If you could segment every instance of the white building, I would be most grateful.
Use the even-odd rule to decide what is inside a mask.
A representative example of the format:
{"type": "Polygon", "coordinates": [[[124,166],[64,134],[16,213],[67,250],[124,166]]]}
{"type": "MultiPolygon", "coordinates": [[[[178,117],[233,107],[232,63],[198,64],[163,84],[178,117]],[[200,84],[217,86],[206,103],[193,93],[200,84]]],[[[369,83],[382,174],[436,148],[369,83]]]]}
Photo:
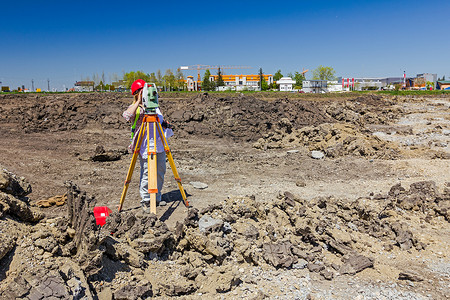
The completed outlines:
{"type": "Polygon", "coordinates": [[[327,92],[341,92],[343,91],[343,87],[342,84],[337,81],[327,81],[327,92]]]}
{"type": "Polygon", "coordinates": [[[394,85],[398,83],[403,84],[403,77],[372,77],[356,78],[348,77],[342,78],[338,78],[338,82],[342,82],[342,87],[344,91],[354,90],[358,91],[365,90],[375,90],[392,89],[394,85]]]}
{"type": "MultiPolygon", "coordinates": [[[[240,74],[242,75],[222,75],[222,79],[224,83],[225,87],[220,87],[216,90],[233,90],[237,91],[252,90],[260,90],[259,84],[260,80],[260,76],[252,74],[248,75],[240,74]]],[[[193,76],[188,76],[186,82],[187,87],[188,91],[196,91],[201,90],[202,81],[199,80],[195,81],[193,76]]],[[[264,74],[263,77],[266,82],[269,85],[273,83],[273,74],[264,74]]],[[[218,75],[210,75],[209,80],[212,82],[218,82],[218,75]]]]}
{"type": "Polygon", "coordinates": [[[302,84],[303,88],[301,89],[306,93],[323,93],[327,92],[327,80],[306,80],[302,82],[302,84]]]}
{"type": "Polygon", "coordinates": [[[281,79],[276,82],[280,86],[279,89],[281,91],[292,91],[293,89],[293,85],[297,82],[290,77],[282,77],[281,79]]]}

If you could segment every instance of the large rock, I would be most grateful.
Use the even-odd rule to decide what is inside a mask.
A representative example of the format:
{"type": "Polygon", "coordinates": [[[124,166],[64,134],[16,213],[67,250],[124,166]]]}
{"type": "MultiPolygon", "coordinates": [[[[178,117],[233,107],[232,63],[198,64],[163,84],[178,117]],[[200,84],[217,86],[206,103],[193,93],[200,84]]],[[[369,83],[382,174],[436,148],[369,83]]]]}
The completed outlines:
{"type": "Polygon", "coordinates": [[[218,231],[222,228],[223,224],[223,221],[219,219],[215,219],[208,215],[204,215],[199,219],[198,223],[200,231],[204,233],[207,232],[214,232],[218,231]]]}
{"type": "Polygon", "coordinates": [[[14,248],[15,244],[15,238],[4,233],[0,231],[0,262],[3,257],[4,257],[14,248]]]}
{"type": "MultiPolygon", "coordinates": [[[[11,281],[8,286],[0,295],[1,299],[20,299],[24,298],[29,299],[35,299],[39,300],[44,299],[82,299],[73,295],[59,272],[51,271],[46,273],[42,270],[34,276],[30,274],[24,274],[24,277],[17,276],[11,281]]],[[[88,300],[92,298],[84,298],[88,300]]]]}
{"type": "Polygon", "coordinates": [[[225,257],[227,253],[224,248],[220,245],[219,240],[211,236],[206,236],[198,231],[199,230],[189,228],[187,229],[185,238],[188,247],[204,254],[211,255],[217,258],[221,258],[225,257]]]}
{"type": "Polygon", "coordinates": [[[18,218],[23,221],[30,222],[36,222],[42,219],[44,215],[30,207],[27,203],[17,198],[10,194],[4,192],[0,192],[0,216],[7,214],[14,216],[18,218]]]}
{"type": "Polygon", "coordinates": [[[25,196],[31,193],[32,189],[30,184],[26,181],[24,177],[19,177],[5,169],[0,166],[0,191],[19,197],[25,196]]]}
{"type": "Polygon", "coordinates": [[[373,259],[357,254],[353,254],[348,257],[348,258],[344,260],[344,264],[341,266],[340,271],[341,274],[355,274],[367,268],[369,268],[373,267],[374,261],[373,259]]]}
{"type": "Polygon", "coordinates": [[[149,298],[153,296],[152,286],[151,283],[145,280],[141,281],[135,285],[127,284],[117,289],[114,293],[114,299],[117,300],[132,300],[145,299],[149,298]]]}
{"type": "Polygon", "coordinates": [[[288,241],[283,243],[275,244],[271,243],[267,243],[263,245],[264,257],[268,263],[272,265],[277,268],[280,267],[289,268],[294,264],[296,260],[294,256],[291,251],[292,246],[288,241]]]}

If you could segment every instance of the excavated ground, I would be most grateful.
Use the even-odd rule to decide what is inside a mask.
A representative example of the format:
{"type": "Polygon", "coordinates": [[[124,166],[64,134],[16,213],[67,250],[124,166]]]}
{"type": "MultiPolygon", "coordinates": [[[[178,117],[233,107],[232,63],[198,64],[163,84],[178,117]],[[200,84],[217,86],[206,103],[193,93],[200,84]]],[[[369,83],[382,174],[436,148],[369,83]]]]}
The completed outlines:
{"type": "Polygon", "coordinates": [[[136,169],[121,213],[115,212],[131,157],[126,150],[129,139],[129,128],[120,115],[132,99],[121,92],[108,94],[0,95],[0,152],[0,299],[134,299],[180,297],[186,299],[222,298],[227,299],[441,299],[446,298],[450,276],[449,225],[450,199],[450,96],[419,96],[352,95],[322,96],[287,94],[161,94],[160,103],[164,115],[175,127],[175,136],[168,140],[192,208],[184,207],[169,167],[163,191],[168,206],[158,207],[157,215],[144,215],[139,208],[138,173],[136,169]],[[96,226],[92,208],[105,205],[114,210],[104,227],[96,226]]]}

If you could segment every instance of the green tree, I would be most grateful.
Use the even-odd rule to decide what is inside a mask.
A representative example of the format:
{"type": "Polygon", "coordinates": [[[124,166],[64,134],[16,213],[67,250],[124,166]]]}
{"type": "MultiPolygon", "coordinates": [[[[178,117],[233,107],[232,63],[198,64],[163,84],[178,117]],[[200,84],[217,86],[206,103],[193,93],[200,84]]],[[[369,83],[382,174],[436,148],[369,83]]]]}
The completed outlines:
{"type": "Polygon", "coordinates": [[[132,72],[125,73],[123,77],[123,79],[127,88],[130,88],[133,82],[138,79],[141,79],[147,82],[149,82],[149,75],[144,73],[143,71],[130,71],[132,72]]]}
{"type": "Polygon", "coordinates": [[[104,87],[104,90],[107,91],[114,91],[115,89],[114,85],[110,84],[106,84],[104,87]]]}
{"type": "Polygon", "coordinates": [[[317,68],[318,69],[313,70],[313,80],[329,80],[327,81],[335,80],[335,70],[331,67],[325,67],[321,65],[317,68]]]}
{"type": "Polygon", "coordinates": [[[208,68],[205,72],[203,79],[201,88],[205,91],[210,91],[215,90],[215,83],[211,81],[210,80],[211,73],[210,72],[208,68]]]}
{"type": "Polygon", "coordinates": [[[305,79],[305,75],[301,73],[296,71],[294,76],[291,78],[296,81],[295,86],[296,89],[301,89],[302,87],[303,82],[305,79]]]}
{"type": "Polygon", "coordinates": [[[157,80],[158,81],[154,72],[152,72],[151,74],[150,72],[149,79],[149,83],[153,83],[157,84],[157,80]]]}
{"type": "Polygon", "coordinates": [[[264,91],[269,89],[269,86],[264,77],[264,74],[262,69],[261,67],[259,71],[259,75],[260,83],[259,81],[260,90],[263,90],[264,91]]]}
{"type": "Polygon", "coordinates": [[[225,86],[225,83],[223,79],[222,74],[220,67],[218,69],[218,74],[217,72],[218,77],[216,85],[219,86],[225,86]]]}
{"type": "Polygon", "coordinates": [[[269,89],[269,85],[265,79],[264,78],[263,76],[262,83],[262,89],[263,91],[267,91],[269,89]]]}
{"type": "Polygon", "coordinates": [[[95,90],[102,91],[104,90],[104,86],[103,81],[100,81],[98,85],[96,87],[95,85],[95,90]]]}
{"type": "Polygon", "coordinates": [[[281,70],[278,70],[273,77],[273,80],[276,81],[280,80],[283,76],[281,72],[281,70]]]}
{"type": "Polygon", "coordinates": [[[172,90],[172,89],[177,87],[176,85],[176,81],[175,76],[172,71],[171,69],[167,69],[164,76],[164,81],[166,89],[167,90],[172,90]]]}
{"type": "Polygon", "coordinates": [[[279,88],[279,84],[276,83],[276,82],[272,82],[274,83],[269,84],[269,89],[278,90],[279,88]]]}

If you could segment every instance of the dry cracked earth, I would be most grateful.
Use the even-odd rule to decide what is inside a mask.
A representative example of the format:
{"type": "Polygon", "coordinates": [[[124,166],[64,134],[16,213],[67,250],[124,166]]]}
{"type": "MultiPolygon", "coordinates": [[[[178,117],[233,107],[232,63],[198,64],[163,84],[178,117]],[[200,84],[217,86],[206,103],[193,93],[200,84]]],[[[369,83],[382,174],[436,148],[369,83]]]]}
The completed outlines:
{"type": "Polygon", "coordinates": [[[165,117],[175,128],[175,135],[168,140],[191,206],[185,208],[169,165],[162,194],[168,205],[158,207],[156,215],[143,213],[139,206],[138,167],[134,173],[122,212],[116,212],[131,157],[127,150],[130,132],[120,113],[132,102],[128,95],[119,93],[37,94],[0,95],[0,299],[254,299],[447,299],[450,280],[450,162],[450,95],[396,96],[373,94],[304,95],[277,93],[225,94],[168,93],[160,95],[160,104],[165,117]],[[107,205],[112,211],[104,226],[96,225],[93,208],[107,205]]]}

